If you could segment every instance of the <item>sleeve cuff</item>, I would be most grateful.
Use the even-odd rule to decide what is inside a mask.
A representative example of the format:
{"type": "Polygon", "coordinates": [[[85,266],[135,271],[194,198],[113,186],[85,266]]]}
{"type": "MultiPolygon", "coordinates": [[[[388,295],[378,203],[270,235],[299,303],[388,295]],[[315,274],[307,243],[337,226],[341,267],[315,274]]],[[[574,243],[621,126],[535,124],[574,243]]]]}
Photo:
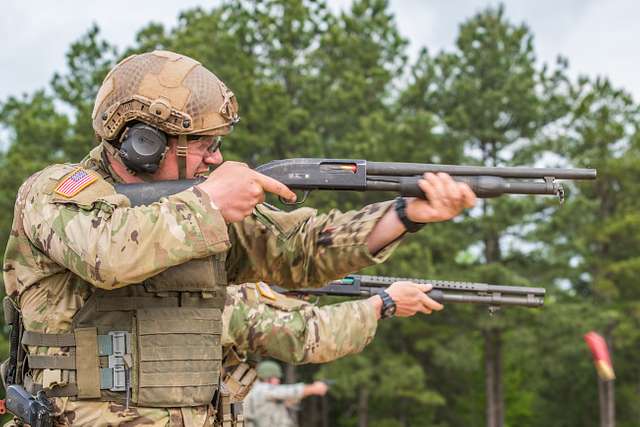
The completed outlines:
{"type": "Polygon", "coordinates": [[[336,241],[354,247],[354,252],[351,258],[352,261],[358,260],[357,270],[363,268],[386,261],[404,238],[405,233],[373,255],[368,248],[367,241],[374,227],[389,210],[393,209],[394,201],[385,201],[387,202],[376,203],[366,206],[354,216],[359,220],[351,224],[344,236],[337,236],[336,241]],[[352,230],[358,230],[357,233],[348,233],[352,230]]]}
{"type": "Polygon", "coordinates": [[[366,299],[355,302],[361,306],[361,310],[363,314],[364,320],[361,326],[362,333],[365,338],[362,348],[366,347],[374,338],[377,330],[378,320],[377,313],[375,312],[376,308],[366,299]]]}
{"type": "Polygon", "coordinates": [[[369,252],[366,243],[366,238],[368,238],[378,221],[391,209],[393,209],[395,201],[388,201],[380,204],[384,206],[374,222],[373,220],[367,231],[366,237],[364,242],[365,250],[373,264],[378,264],[386,261],[404,239],[407,233],[404,233],[396,239],[380,250],[374,255],[369,252]]]}

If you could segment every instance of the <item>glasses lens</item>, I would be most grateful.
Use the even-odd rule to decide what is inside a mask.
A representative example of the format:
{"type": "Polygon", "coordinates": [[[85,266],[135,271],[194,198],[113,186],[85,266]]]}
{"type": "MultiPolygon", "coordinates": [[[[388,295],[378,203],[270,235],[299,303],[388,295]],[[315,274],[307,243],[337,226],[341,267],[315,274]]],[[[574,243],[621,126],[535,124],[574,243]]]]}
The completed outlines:
{"type": "MultiPolygon", "coordinates": [[[[223,138],[220,135],[213,140],[213,142],[207,149],[208,152],[213,153],[220,149],[221,147],[223,138]]],[[[193,135],[188,135],[188,137],[187,138],[189,142],[201,141],[210,140],[211,136],[193,135]]]]}

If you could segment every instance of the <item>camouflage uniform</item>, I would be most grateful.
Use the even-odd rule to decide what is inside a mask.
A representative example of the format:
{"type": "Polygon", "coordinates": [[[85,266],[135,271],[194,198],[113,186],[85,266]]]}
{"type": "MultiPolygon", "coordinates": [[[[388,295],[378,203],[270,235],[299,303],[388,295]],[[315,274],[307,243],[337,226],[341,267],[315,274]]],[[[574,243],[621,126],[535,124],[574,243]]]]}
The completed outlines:
{"type": "MultiPolygon", "coordinates": [[[[26,331],[43,334],[71,334],[74,330],[74,318],[90,298],[103,295],[120,296],[114,300],[122,304],[135,304],[139,296],[129,290],[145,290],[140,284],[152,279],[152,289],[158,296],[173,295],[179,285],[178,297],[188,301],[191,292],[205,298],[224,298],[226,284],[264,280],[291,288],[317,286],[327,281],[386,259],[396,244],[390,245],[374,257],[367,250],[366,239],[377,220],[389,209],[390,203],[374,204],[355,212],[318,215],[312,208],[302,208],[286,214],[260,205],[244,221],[227,226],[220,213],[204,193],[192,188],[148,206],[131,208],[127,199],[115,193],[112,184],[120,180],[104,161],[104,150],[113,148],[103,142],[80,164],[83,169],[99,179],[71,198],[59,197],[53,189],[76,169],[73,165],[54,165],[30,177],[19,190],[12,228],[4,259],[4,280],[7,294],[17,300],[23,316],[26,331]],[[200,269],[195,277],[172,270],[199,258],[215,265],[215,273],[204,274],[200,269]],[[184,293],[197,281],[214,282],[215,286],[184,293]],[[165,287],[157,284],[164,274],[171,271],[165,287]]],[[[213,423],[211,405],[166,408],[131,406],[126,411],[121,397],[108,401],[89,401],[66,397],[53,397],[53,401],[59,425],[101,425],[128,424],[201,426],[213,423]]],[[[75,356],[65,347],[28,345],[29,355],[75,356]]],[[[75,374],[64,370],[45,380],[52,390],[72,382],[75,374]]],[[[43,384],[43,369],[32,369],[29,375],[34,385],[43,384]]],[[[313,358],[313,344],[306,343],[302,358],[313,358]]],[[[260,345],[258,340],[244,339],[249,346],[260,345]]]]}
{"type": "Polygon", "coordinates": [[[255,284],[247,284],[240,286],[229,286],[223,317],[222,345],[226,347],[233,346],[236,351],[242,354],[248,352],[271,357],[292,364],[329,362],[346,355],[358,353],[373,340],[377,326],[377,318],[372,305],[366,300],[351,301],[320,307],[298,299],[286,297],[277,293],[260,292],[255,284]]]}
{"type": "Polygon", "coordinates": [[[259,381],[255,385],[245,400],[245,418],[247,427],[295,427],[297,424],[291,411],[295,410],[294,406],[302,400],[304,387],[304,383],[290,384],[270,384],[266,382],[259,381]]]}

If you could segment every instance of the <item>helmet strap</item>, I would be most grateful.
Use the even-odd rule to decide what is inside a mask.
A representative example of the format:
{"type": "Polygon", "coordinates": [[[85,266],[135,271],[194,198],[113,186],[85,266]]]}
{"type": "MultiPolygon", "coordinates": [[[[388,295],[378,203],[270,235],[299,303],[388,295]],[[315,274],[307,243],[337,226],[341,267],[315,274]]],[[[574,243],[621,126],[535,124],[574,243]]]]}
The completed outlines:
{"type": "Polygon", "coordinates": [[[187,139],[187,134],[179,134],[178,137],[177,149],[176,150],[178,165],[179,179],[186,179],[187,159],[188,144],[187,139]]]}

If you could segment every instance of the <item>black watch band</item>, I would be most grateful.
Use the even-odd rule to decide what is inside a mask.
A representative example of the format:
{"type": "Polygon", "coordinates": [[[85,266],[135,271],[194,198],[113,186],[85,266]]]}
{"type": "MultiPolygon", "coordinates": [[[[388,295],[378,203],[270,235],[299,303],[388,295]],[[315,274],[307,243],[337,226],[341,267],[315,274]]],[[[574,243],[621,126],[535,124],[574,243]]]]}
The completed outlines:
{"type": "Polygon", "coordinates": [[[406,200],[402,197],[397,197],[395,200],[395,211],[398,217],[404,226],[407,232],[414,233],[418,231],[424,227],[427,223],[420,223],[414,222],[409,219],[406,214],[406,200]]]}
{"type": "Polygon", "coordinates": [[[379,294],[382,300],[381,315],[381,319],[389,318],[394,316],[396,311],[396,304],[388,293],[384,289],[379,294]]]}

